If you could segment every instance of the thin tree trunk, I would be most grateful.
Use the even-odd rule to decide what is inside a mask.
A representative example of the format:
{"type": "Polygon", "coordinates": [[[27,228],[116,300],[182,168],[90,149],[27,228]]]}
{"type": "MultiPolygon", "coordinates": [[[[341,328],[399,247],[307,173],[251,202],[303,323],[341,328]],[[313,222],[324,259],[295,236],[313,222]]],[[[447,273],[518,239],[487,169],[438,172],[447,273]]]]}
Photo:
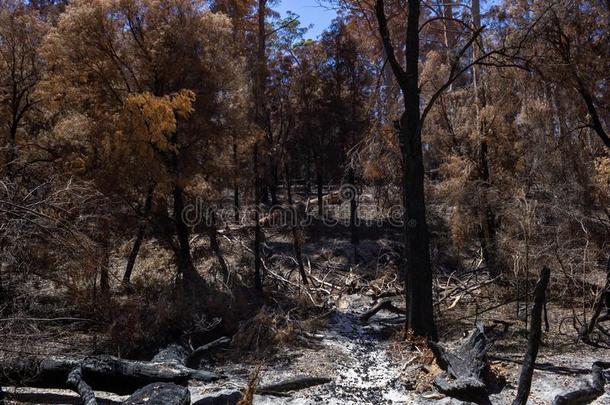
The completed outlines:
{"type": "Polygon", "coordinates": [[[178,268],[178,273],[185,281],[192,276],[194,276],[195,271],[193,266],[190,248],[189,233],[188,225],[184,221],[183,215],[185,206],[184,205],[184,193],[183,189],[180,185],[176,184],[173,191],[174,205],[174,218],[178,240],[178,249],[176,253],[176,256],[178,268]]]}
{"type": "Polygon", "coordinates": [[[240,217],[240,213],[239,190],[239,184],[237,172],[238,170],[238,146],[234,141],[233,146],[233,162],[234,168],[233,191],[234,216],[235,222],[239,224],[240,217]]]}
{"type": "Polygon", "coordinates": [[[303,234],[300,225],[301,215],[305,214],[304,210],[303,210],[298,206],[292,205],[293,220],[294,222],[292,227],[293,245],[295,255],[299,269],[299,271],[303,284],[308,285],[308,279],[305,271],[304,266],[302,255],[303,234]]]}
{"type": "Polygon", "coordinates": [[[589,323],[586,329],[586,333],[581,338],[588,340],[589,335],[594,331],[597,321],[606,302],[607,295],[610,294],[610,257],[607,264],[607,272],[606,281],[605,285],[603,289],[600,293],[594,305],[593,313],[589,323]]]}
{"type": "Polygon", "coordinates": [[[130,284],[130,280],[133,269],[144,237],[146,229],[146,224],[139,224],[138,230],[134,244],[130,253],[128,259],[125,271],[123,276],[122,283],[124,285],[130,284]]]}
{"type": "Polygon", "coordinates": [[[321,219],[323,216],[323,179],[321,171],[317,166],[316,170],[317,192],[318,211],[318,215],[321,219]]]}
{"type": "MultiPolygon", "coordinates": [[[[145,222],[142,222],[139,226],[135,241],[131,251],[129,255],[125,271],[123,277],[122,281],[123,285],[128,285],[130,282],[131,275],[143,240],[147,226],[145,222]]],[[[153,195],[154,191],[154,187],[151,186],[148,191],[145,202],[144,207],[143,216],[145,220],[151,212],[152,206],[153,195]]]]}
{"type": "Polygon", "coordinates": [[[253,152],[254,181],[255,183],[254,187],[255,197],[254,195],[255,203],[254,211],[255,231],[254,249],[255,279],[255,287],[259,292],[262,291],[261,269],[261,260],[260,256],[261,244],[261,237],[259,203],[260,196],[258,195],[260,188],[258,172],[258,147],[256,143],[253,152]]]}
{"type": "Polygon", "coordinates": [[[358,262],[358,257],[357,246],[359,243],[359,239],[357,221],[358,223],[357,202],[358,200],[357,189],[355,185],[355,180],[354,169],[350,167],[348,175],[350,185],[352,188],[352,195],[350,195],[350,222],[351,242],[353,246],[354,262],[358,262]]]}
{"type": "Polygon", "coordinates": [[[513,405],[526,405],[530,391],[533,373],[542,335],[542,315],[543,309],[546,299],[546,291],[550,278],[550,270],[546,267],[542,270],[540,278],[537,283],[534,292],[534,303],[532,309],[531,323],[527,349],[524,359],[520,376],[516,399],[513,401],[513,405]]]}
{"type": "Polygon", "coordinates": [[[9,178],[13,178],[14,166],[17,155],[17,137],[18,123],[15,119],[11,125],[9,131],[9,136],[10,142],[9,149],[10,147],[9,154],[7,160],[7,173],[9,178]]]}
{"type": "Polygon", "coordinates": [[[285,165],[286,186],[286,188],[288,204],[291,205],[293,204],[292,191],[292,184],[291,180],[289,166],[287,162],[285,165]]]}
{"type": "Polygon", "coordinates": [[[271,205],[277,205],[279,201],[277,191],[278,190],[279,178],[277,164],[272,157],[271,162],[271,183],[269,187],[270,192],[271,196],[271,205]]]}
{"type": "Polygon", "coordinates": [[[105,237],[102,248],[102,256],[103,260],[100,266],[100,291],[103,299],[106,300],[110,291],[109,278],[110,254],[110,249],[108,237],[105,237]]]}
{"type": "MultiPolygon", "coordinates": [[[[479,65],[473,65],[473,88],[474,88],[478,138],[478,171],[482,186],[479,213],[479,219],[481,246],[485,263],[491,277],[495,277],[501,274],[502,270],[498,266],[496,240],[496,232],[495,215],[488,199],[488,194],[491,184],[488,153],[488,146],[485,132],[486,130],[480,111],[486,104],[486,100],[483,89],[479,65]]],[[[473,20],[475,31],[481,28],[480,0],[473,0],[472,5],[473,20]]],[[[473,47],[473,59],[476,60],[483,51],[483,42],[480,36],[473,47]]]]}
{"type": "Polygon", "coordinates": [[[209,229],[209,233],[210,243],[212,250],[217,258],[221,271],[223,277],[223,281],[225,284],[229,282],[230,272],[226,261],[223,254],[217,235],[216,213],[213,210],[211,213],[211,223],[209,229]]]}

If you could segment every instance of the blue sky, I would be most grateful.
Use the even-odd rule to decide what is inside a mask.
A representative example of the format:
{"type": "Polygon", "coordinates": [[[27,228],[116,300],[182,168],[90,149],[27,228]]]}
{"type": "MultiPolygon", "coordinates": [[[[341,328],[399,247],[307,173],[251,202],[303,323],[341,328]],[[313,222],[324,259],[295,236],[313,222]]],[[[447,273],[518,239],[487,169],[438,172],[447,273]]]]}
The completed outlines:
{"type": "Polygon", "coordinates": [[[300,16],[301,26],[315,25],[308,31],[306,37],[314,39],[318,37],[330,24],[336,15],[336,11],[320,6],[317,0],[280,0],[279,4],[273,6],[274,10],[280,13],[282,17],[286,16],[287,11],[291,11],[300,16]]]}

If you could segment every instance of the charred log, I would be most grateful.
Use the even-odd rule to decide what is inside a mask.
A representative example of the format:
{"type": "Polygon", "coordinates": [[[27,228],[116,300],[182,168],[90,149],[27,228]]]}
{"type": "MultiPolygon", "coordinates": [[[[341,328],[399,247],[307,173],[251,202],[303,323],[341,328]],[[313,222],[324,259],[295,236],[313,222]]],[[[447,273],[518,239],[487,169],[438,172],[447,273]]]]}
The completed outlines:
{"type": "Polygon", "coordinates": [[[55,356],[43,358],[34,356],[26,356],[15,359],[5,359],[0,362],[0,369],[4,370],[0,377],[0,384],[49,388],[65,388],[67,378],[71,371],[80,366],[82,372],[82,376],[93,389],[125,394],[130,394],[135,390],[152,383],[162,382],[186,385],[189,380],[208,382],[220,379],[222,377],[210,372],[188,368],[179,359],[178,352],[176,348],[174,353],[159,354],[153,361],[137,361],[121,359],[113,356],[98,356],[78,359],[55,356]],[[167,360],[175,355],[175,360],[167,360]]]}
{"type": "Polygon", "coordinates": [[[138,390],[125,401],[122,405],[189,405],[191,402],[190,394],[188,389],[184,387],[170,383],[155,383],[146,386],[138,390]]]}

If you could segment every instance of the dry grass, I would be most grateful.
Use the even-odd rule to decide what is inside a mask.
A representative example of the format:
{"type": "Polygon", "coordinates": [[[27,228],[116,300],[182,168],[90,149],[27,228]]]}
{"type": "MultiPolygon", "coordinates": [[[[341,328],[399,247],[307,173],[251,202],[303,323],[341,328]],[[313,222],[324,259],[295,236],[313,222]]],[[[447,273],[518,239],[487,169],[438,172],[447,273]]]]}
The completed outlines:
{"type": "Polygon", "coordinates": [[[248,384],[245,389],[241,400],[236,405],[252,405],[253,403],[254,395],[258,386],[260,380],[260,376],[261,366],[259,365],[252,374],[249,380],[248,384]]]}

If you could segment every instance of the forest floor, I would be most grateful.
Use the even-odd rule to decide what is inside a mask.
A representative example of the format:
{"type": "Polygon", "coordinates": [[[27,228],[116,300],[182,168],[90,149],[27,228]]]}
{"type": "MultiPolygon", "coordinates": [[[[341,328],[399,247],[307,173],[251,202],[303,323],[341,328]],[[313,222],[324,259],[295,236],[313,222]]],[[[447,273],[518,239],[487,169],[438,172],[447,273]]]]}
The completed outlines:
{"type": "MultiPolygon", "coordinates": [[[[308,344],[282,348],[270,358],[248,362],[209,362],[204,368],[226,375],[227,379],[216,383],[202,385],[194,384],[189,386],[192,402],[199,405],[234,404],[256,368],[261,367],[260,385],[278,382],[301,376],[329,377],[330,383],[294,392],[289,398],[255,395],[254,404],[294,404],[468,404],[442,395],[429,384],[440,370],[432,363],[422,362],[422,353],[417,350],[409,351],[392,335],[388,337],[388,329],[393,332],[405,319],[383,309],[366,323],[360,320],[363,310],[371,306],[371,298],[358,293],[342,298],[329,318],[327,326],[310,336],[308,344]]],[[[543,346],[537,361],[529,404],[549,404],[556,395],[581,385],[588,378],[591,365],[595,360],[610,359],[610,350],[593,350],[576,345],[561,353],[550,352],[543,346]]],[[[506,349],[505,344],[490,352],[491,365],[497,380],[505,380],[489,395],[489,403],[496,405],[511,404],[514,398],[523,352],[506,349]]],[[[76,395],[68,390],[9,389],[5,392],[19,392],[24,402],[12,402],[49,404],[79,403],[76,395]]],[[[107,393],[97,393],[102,403],[117,403],[127,398],[107,393]]],[[[592,404],[610,404],[610,391],[592,404]]],[[[526,347],[522,342],[516,347],[526,347]]]]}
{"type": "MultiPolygon", "coordinates": [[[[264,354],[233,346],[219,349],[201,364],[202,368],[224,375],[225,379],[212,383],[189,385],[192,403],[201,405],[234,404],[256,370],[260,370],[260,386],[301,376],[330,378],[330,383],[296,391],[285,397],[255,395],[254,404],[459,404],[468,403],[440,395],[433,385],[434,377],[441,372],[424,343],[406,339],[403,334],[404,316],[383,309],[366,321],[361,316],[384,296],[400,309],[405,305],[396,271],[398,228],[365,225],[360,231],[361,238],[355,260],[353,247],[349,241],[349,227],[336,225],[331,230],[314,225],[307,231],[303,253],[307,261],[307,273],[314,284],[307,289],[301,287],[292,254],[291,233],[267,231],[265,263],[268,277],[273,277],[284,295],[296,295],[317,310],[295,316],[290,314],[301,310],[278,303],[273,313],[290,325],[295,323],[289,344],[277,344],[264,354]]],[[[489,404],[499,405],[512,404],[527,340],[524,320],[519,318],[519,302],[489,310],[511,293],[500,292],[483,277],[466,269],[439,276],[436,281],[437,323],[442,341],[454,342],[470,330],[477,321],[488,325],[497,319],[513,322],[507,334],[495,343],[489,353],[490,366],[486,376],[490,387],[489,404]]],[[[589,378],[592,362],[610,359],[610,349],[596,349],[576,342],[574,330],[568,332],[564,321],[571,313],[562,303],[551,300],[548,307],[550,331],[544,334],[528,404],[550,404],[556,395],[576,388],[589,378]]],[[[4,350],[83,355],[105,352],[107,346],[103,336],[76,327],[39,328],[32,333],[12,336],[0,345],[4,350]]],[[[142,282],[168,284],[170,272],[146,273],[146,269],[163,268],[171,258],[160,254],[155,244],[144,245],[134,277],[135,285],[142,282]]],[[[3,387],[4,392],[18,394],[19,403],[54,404],[79,403],[72,391],[3,387]]],[[[237,272],[249,266],[247,244],[250,235],[240,235],[229,230],[222,233],[223,250],[230,267],[237,272]]],[[[199,256],[200,252],[209,252],[207,241],[194,238],[193,249],[199,270],[212,272],[214,257],[209,253],[199,256]]],[[[100,403],[119,403],[127,397],[99,392],[100,403]]],[[[609,390],[593,404],[610,404],[609,390]]],[[[124,263],[116,260],[117,280],[124,263]]],[[[234,342],[245,332],[241,329],[233,337],[234,342]]],[[[125,257],[119,250],[116,257],[125,257]]],[[[260,332],[256,339],[265,338],[260,332]]]]}

